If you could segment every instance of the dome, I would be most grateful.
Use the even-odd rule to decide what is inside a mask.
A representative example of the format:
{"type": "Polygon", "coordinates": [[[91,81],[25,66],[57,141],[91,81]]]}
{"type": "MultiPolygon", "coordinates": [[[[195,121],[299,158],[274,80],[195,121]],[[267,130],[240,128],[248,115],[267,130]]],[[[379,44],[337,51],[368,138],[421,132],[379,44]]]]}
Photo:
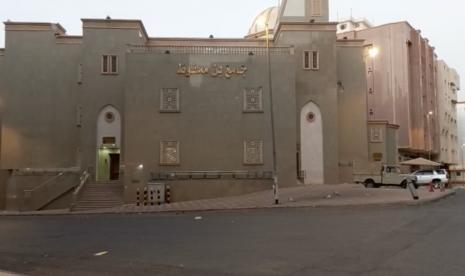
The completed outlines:
{"type": "MultiPolygon", "coordinates": [[[[272,33],[277,24],[278,16],[278,8],[276,7],[270,7],[259,14],[254,20],[252,25],[249,30],[248,35],[249,36],[256,34],[259,34],[265,32],[266,24],[264,23],[268,23],[268,27],[271,34],[272,33]]],[[[261,35],[259,36],[263,36],[265,35],[261,35]]]]}

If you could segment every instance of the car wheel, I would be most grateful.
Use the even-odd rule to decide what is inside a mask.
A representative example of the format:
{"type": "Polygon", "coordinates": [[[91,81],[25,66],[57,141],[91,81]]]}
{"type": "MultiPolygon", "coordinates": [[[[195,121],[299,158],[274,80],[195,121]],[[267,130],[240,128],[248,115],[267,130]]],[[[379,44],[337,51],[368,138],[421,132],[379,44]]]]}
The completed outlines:
{"type": "Polygon", "coordinates": [[[433,182],[433,187],[436,189],[440,189],[440,187],[441,181],[439,180],[433,180],[432,184],[433,182]]]}
{"type": "Polygon", "coordinates": [[[407,189],[407,181],[404,180],[401,184],[401,188],[406,189],[407,189]]]}
{"type": "Polygon", "coordinates": [[[365,183],[365,187],[368,188],[376,188],[376,185],[374,181],[370,179],[371,180],[366,180],[365,183]]]}

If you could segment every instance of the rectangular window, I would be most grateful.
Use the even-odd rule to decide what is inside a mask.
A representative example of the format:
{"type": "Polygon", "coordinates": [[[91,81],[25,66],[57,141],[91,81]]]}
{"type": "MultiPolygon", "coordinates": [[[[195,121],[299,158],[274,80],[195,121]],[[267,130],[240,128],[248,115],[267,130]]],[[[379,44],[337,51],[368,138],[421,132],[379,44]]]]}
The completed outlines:
{"type": "Polygon", "coordinates": [[[319,68],[319,53],[317,51],[313,51],[312,54],[312,69],[314,70],[318,70],[319,68]]]}
{"type": "Polygon", "coordinates": [[[374,127],[373,127],[370,132],[370,142],[373,143],[382,143],[384,141],[383,132],[382,128],[374,127]]]}
{"type": "Polygon", "coordinates": [[[322,14],[322,4],[321,0],[311,0],[311,16],[321,16],[322,14]]]}
{"type": "Polygon", "coordinates": [[[111,73],[112,73],[116,74],[118,71],[118,67],[117,56],[111,56],[111,73]]]}
{"type": "Polygon", "coordinates": [[[112,75],[118,74],[118,57],[114,55],[103,55],[102,60],[102,74],[114,74],[112,75]]]}
{"type": "Polygon", "coordinates": [[[319,52],[317,51],[304,51],[303,58],[303,68],[306,70],[319,70],[319,52]]]}
{"type": "Polygon", "coordinates": [[[109,66],[108,68],[109,60],[109,56],[104,55],[102,61],[102,73],[109,73],[109,66]]]}
{"type": "Polygon", "coordinates": [[[304,69],[309,70],[310,68],[310,52],[308,51],[304,51],[304,69]]]}

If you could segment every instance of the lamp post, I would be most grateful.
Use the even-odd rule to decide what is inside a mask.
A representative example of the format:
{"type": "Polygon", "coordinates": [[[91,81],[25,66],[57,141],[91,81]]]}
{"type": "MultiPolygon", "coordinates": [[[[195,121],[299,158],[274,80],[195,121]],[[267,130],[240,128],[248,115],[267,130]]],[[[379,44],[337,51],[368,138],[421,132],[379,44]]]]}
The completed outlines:
{"type": "Polygon", "coordinates": [[[433,111],[429,111],[427,115],[427,119],[428,133],[428,146],[429,160],[431,160],[432,143],[431,130],[431,126],[430,119],[434,114],[434,112],[433,111]]]}
{"type": "Polygon", "coordinates": [[[273,184],[274,204],[279,206],[279,187],[277,166],[276,145],[276,136],[274,116],[274,108],[273,93],[272,80],[271,59],[270,48],[269,29],[269,25],[268,23],[269,19],[269,15],[267,16],[262,16],[258,21],[261,25],[265,27],[266,43],[267,63],[268,75],[268,79],[270,106],[270,118],[272,137],[271,135],[272,145],[272,152],[273,174],[273,184]]]}

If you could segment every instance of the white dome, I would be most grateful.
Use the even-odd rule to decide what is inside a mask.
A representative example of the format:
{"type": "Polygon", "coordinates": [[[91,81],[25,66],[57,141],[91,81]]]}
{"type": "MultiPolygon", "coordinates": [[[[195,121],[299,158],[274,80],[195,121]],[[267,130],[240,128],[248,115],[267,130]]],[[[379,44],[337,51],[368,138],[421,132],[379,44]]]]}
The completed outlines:
{"type": "MultiPolygon", "coordinates": [[[[259,14],[254,20],[252,25],[249,30],[248,35],[248,36],[261,33],[266,31],[266,24],[267,22],[268,26],[270,33],[275,29],[277,23],[278,17],[278,8],[276,7],[270,7],[259,14]]],[[[263,36],[265,35],[260,35],[263,36]]]]}

